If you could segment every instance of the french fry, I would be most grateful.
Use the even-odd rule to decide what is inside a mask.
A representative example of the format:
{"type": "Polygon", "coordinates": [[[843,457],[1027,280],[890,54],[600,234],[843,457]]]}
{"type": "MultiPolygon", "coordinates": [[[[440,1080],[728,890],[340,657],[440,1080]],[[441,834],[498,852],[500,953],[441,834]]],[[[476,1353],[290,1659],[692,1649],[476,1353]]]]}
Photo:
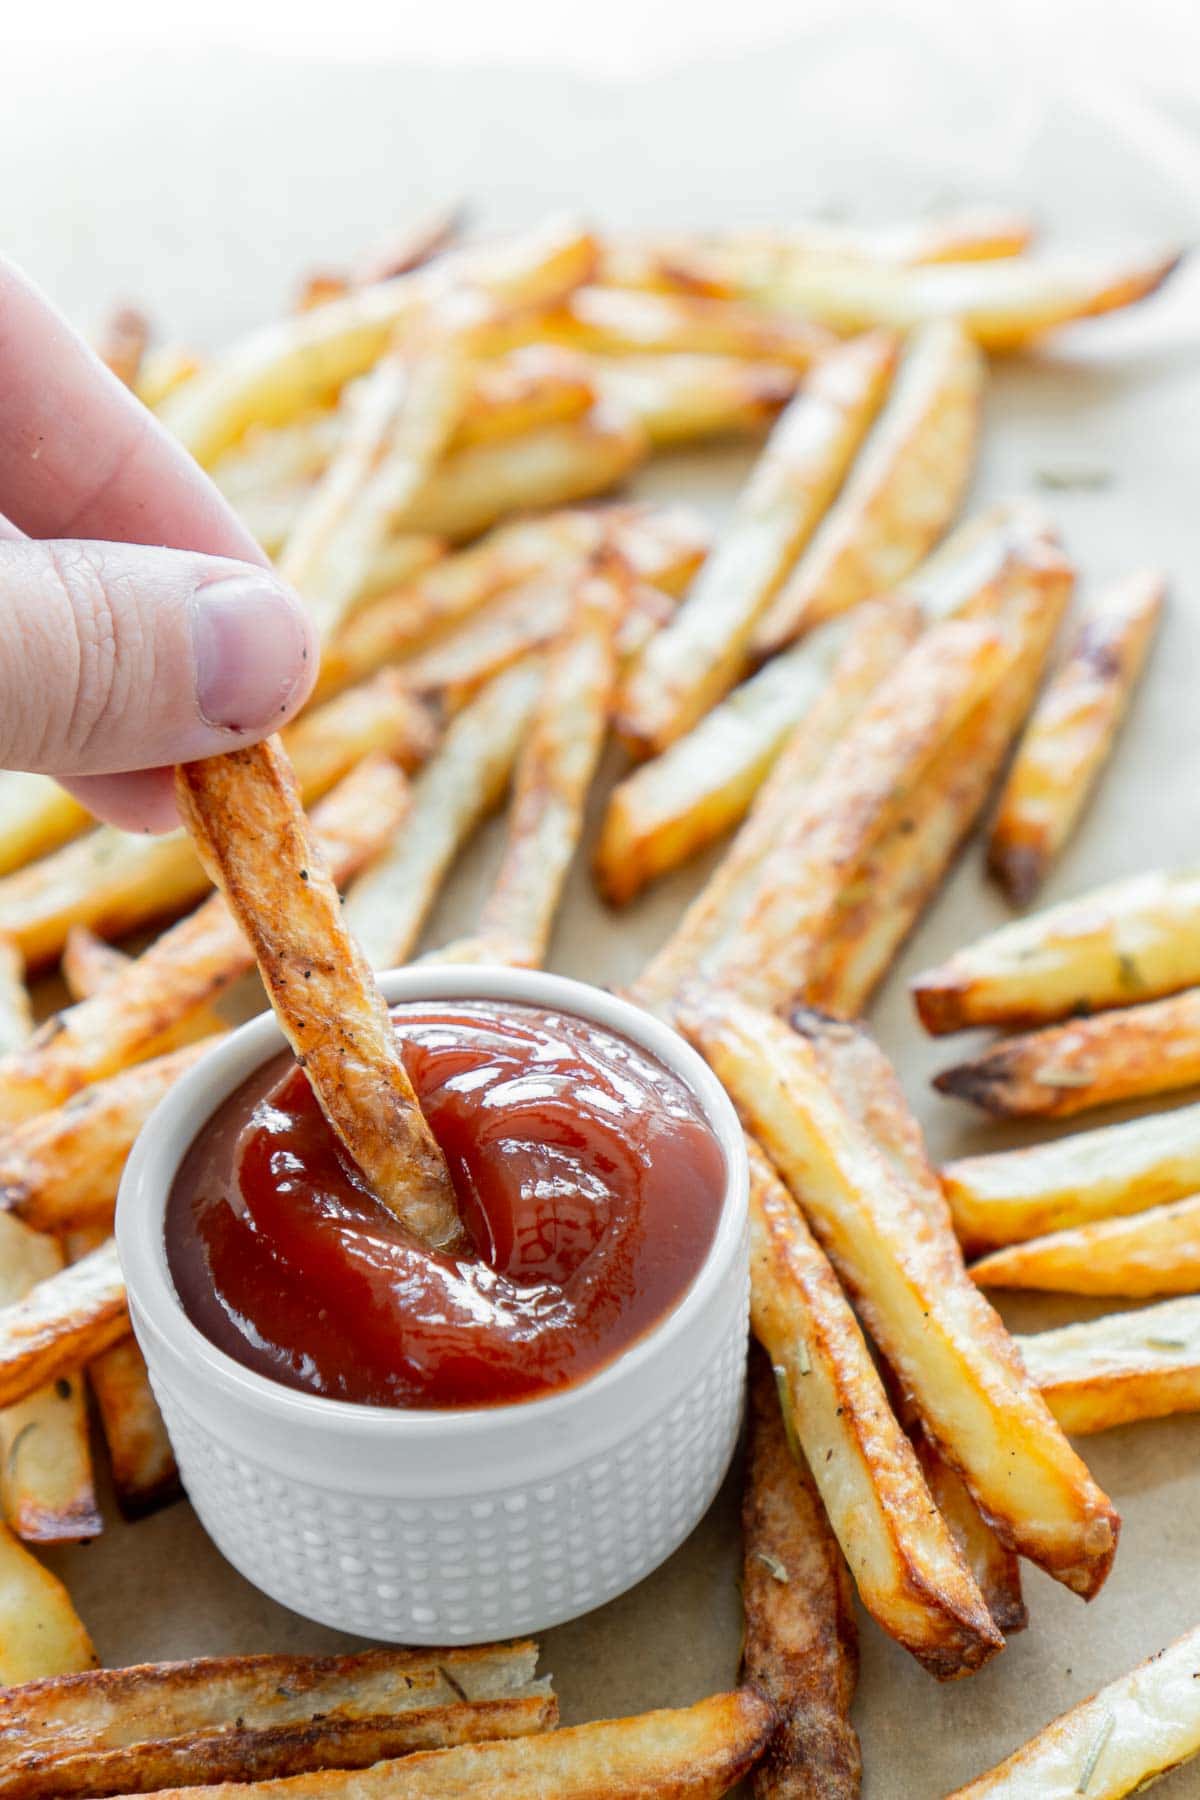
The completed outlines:
{"type": "Polygon", "coordinates": [[[0,1800],[62,1800],[166,1788],[180,1782],[264,1781],[331,1768],[352,1769],[413,1751],[485,1739],[514,1737],[546,1729],[556,1721],[557,1705],[547,1680],[534,1678],[538,1646],[527,1642],[430,1653],[390,1649],[337,1657],[262,1655],[143,1665],[31,1683],[5,1692],[0,1703],[0,1800]]]}
{"type": "Polygon", "coordinates": [[[954,529],[902,584],[901,592],[918,602],[930,621],[952,616],[972,616],[989,606],[1002,586],[1012,578],[1014,570],[1031,564],[1036,566],[1061,549],[1057,531],[1041,504],[1028,499],[1001,501],[969,517],[954,529]]]}
{"type": "MultiPolygon", "coordinates": [[[[85,925],[103,935],[120,936],[181,911],[207,893],[210,885],[187,833],[180,831],[153,838],[103,825],[47,859],[0,880],[0,934],[11,933],[32,968],[39,968],[61,952],[72,926],[85,925]]],[[[436,732],[430,715],[397,671],[386,670],[301,717],[283,737],[307,803],[323,795],[370,752],[385,751],[407,768],[417,767],[429,752],[436,732]]]]}
{"type": "Polygon", "coordinates": [[[953,1542],[979,1588],[992,1620],[1005,1639],[1028,1627],[1028,1612],[1023,1598],[1019,1557],[1002,1543],[979,1510],[961,1476],[936,1451],[916,1420],[909,1428],[919,1462],[934,1504],[949,1530],[953,1542]]]}
{"type": "Polygon", "coordinates": [[[1026,1378],[1019,1356],[1000,1321],[968,1278],[949,1224],[913,1193],[831,1089],[812,1046],[773,1016],[733,999],[691,1004],[684,1022],[793,1192],[802,1196],[805,1214],[941,1455],[962,1474],[977,1505],[1002,1541],[1087,1598],[1097,1593],[1111,1567],[1120,1519],[1070,1447],[1026,1378]]]}
{"type": "Polygon", "coordinates": [[[38,1280],[21,1298],[0,1307],[0,1407],[8,1408],[82,1365],[130,1331],[123,1279],[113,1238],[108,1238],[101,1247],[79,1261],[38,1280]]]}
{"type": "Polygon", "coordinates": [[[1052,1142],[951,1161],[942,1170],[943,1183],[960,1240],[971,1255],[1057,1230],[1135,1214],[1200,1190],[1200,1103],[1163,1113],[1071,1135],[1052,1142]]]}
{"type": "MultiPolygon", "coordinates": [[[[109,944],[84,927],[74,927],[68,935],[59,969],[71,1000],[76,1001],[87,999],[128,968],[132,958],[129,954],[109,944]]],[[[164,1034],[162,1052],[181,1048],[227,1030],[227,1021],[213,1008],[203,1007],[181,1021],[177,1028],[164,1034]]]]}
{"type": "Polygon", "coordinates": [[[134,390],[139,398],[150,409],[157,412],[168,399],[199,372],[201,363],[195,354],[182,345],[167,343],[149,348],[142,358],[134,390]]]}
{"type": "Polygon", "coordinates": [[[851,260],[797,263],[760,289],[764,302],[835,330],[850,331],[881,327],[905,331],[956,319],[979,345],[992,352],[1016,350],[1054,328],[1129,306],[1155,293],[1180,263],[1180,255],[1171,253],[1118,259],[1021,257],[907,268],[851,260]]]}
{"type": "Polygon", "coordinates": [[[1149,871],[1009,924],[954,955],[948,962],[915,978],[911,992],[924,1029],[938,1035],[976,1025],[1034,1026],[1068,1017],[1073,1012],[1125,1007],[1200,984],[1200,871],[1149,871]]]}
{"type": "Polygon", "coordinates": [[[1080,1436],[1119,1425],[1200,1409],[1200,1296],[1189,1296],[1134,1310],[1109,1315],[1016,1339],[1032,1380],[1036,1382],[1063,1429],[1080,1436]]]}
{"type": "Polygon", "coordinates": [[[505,846],[498,870],[479,914],[479,937],[504,947],[506,961],[537,968],[545,958],[563,886],[581,834],[587,798],[604,743],[617,672],[615,633],[628,599],[628,575],[621,563],[604,558],[582,574],[572,594],[572,616],[566,632],[547,657],[542,685],[527,737],[516,761],[505,846]]]}
{"type": "Polygon", "coordinates": [[[774,1365],[785,1422],[806,1460],[865,1607],[883,1628],[939,1679],[954,1678],[982,1666],[1004,1643],[931,1498],[910,1442],[896,1420],[852,1310],[824,1254],[766,1156],[749,1140],[751,1160],[751,1248],[752,1328],[774,1365]]]}
{"type": "Polygon", "coordinates": [[[451,723],[437,751],[413,785],[413,803],[402,834],[348,889],[345,916],[375,969],[387,969],[407,961],[452,860],[478,823],[501,803],[541,687],[544,672],[539,659],[528,659],[499,675],[451,723]]]}
{"type": "Polygon", "coordinates": [[[452,450],[480,443],[510,440],[546,426],[574,419],[588,412],[600,396],[600,386],[588,360],[558,345],[532,344],[499,358],[478,365],[458,428],[449,441],[452,450]]]}
{"type": "Polygon", "coordinates": [[[740,821],[789,737],[825,690],[846,636],[841,621],[835,621],[771,662],[736,689],[681,738],[619,782],[609,798],[594,864],[599,890],[612,905],[626,904],[649,882],[682,863],[740,821]]]}
{"type": "Polygon", "coordinates": [[[1099,1221],[996,1250],[973,1264],[969,1272],[980,1286],[1069,1292],[1092,1296],[1141,1298],[1200,1293],[1200,1194],[1129,1216],[1099,1221]]]}
{"type": "Polygon", "coordinates": [[[283,424],[325,402],[379,359],[396,333],[460,286],[477,287],[499,307],[554,306],[593,271],[598,247],[590,234],[569,222],[553,221],[506,244],[449,254],[426,269],[362,289],[329,304],[269,326],[238,343],[183,385],[162,407],[162,419],[204,467],[210,465],[254,423],[283,424]]]}
{"type": "MultiPolygon", "coordinates": [[[[81,1377],[73,1371],[29,1393],[25,1399],[0,1411],[0,1495],[7,1524],[27,1543],[59,1543],[91,1539],[103,1529],[94,1488],[86,1405],[81,1377]]],[[[63,1268],[64,1254],[58,1243],[19,1224],[16,1220],[0,1214],[0,1307],[11,1306],[63,1268]]]]}
{"type": "Polygon", "coordinates": [[[806,372],[830,350],[834,341],[828,332],[787,312],[773,314],[761,308],[693,294],[685,295],[579,285],[557,310],[515,320],[512,328],[516,343],[531,329],[552,341],[601,355],[658,355],[678,353],[734,356],[748,360],[774,362],[806,372]]]}
{"type": "Polygon", "coordinates": [[[897,355],[894,340],[880,334],[847,346],[825,360],[781,417],[737,502],[729,526],[669,628],[653,640],[623,686],[617,720],[623,736],[642,754],[658,751],[688,730],[738,679],[746,664],[750,635],[831,500],[886,391],[897,355]]]}
{"type": "Polygon", "coordinates": [[[947,321],[922,330],[907,348],[889,400],[831,510],[757,625],[752,646],[756,657],[767,657],[814,624],[902,582],[940,538],[958,511],[972,473],[980,430],[984,364],[977,349],[957,324],[947,321]]]}
{"type": "Polygon", "coordinates": [[[956,1791],[948,1800],[1064,1800],[1086,1793],[1088,1800],[1125,1800],[1200,1752],[1200,1629],[1185,1635],[1053,1722],[999,1766],[956,1791]]]}
{"type": "Polygon", "coordinates": [[[872,694],[911,645],[919,630],[919,617],[913,605],[891,600],[867,603],[851,621],[847,641],[831,673],[827,688],[787,741],[725,857],[664,946],[641,973],[634,989],[636,997],[650,1007],[669,999],[687,979],[711,974],[734,944],[743,919],[762,889],[764,873],[778,838],[795,809],[794,797],[815,779],[872,694]]]}
{"type": "Polygon", "coordinates": [[[851,1586],[843,1556],[832,1533],[808,1466],[791,1454],[770,1370],[764,1358],[754,1357],[751,1369],[746,1483],[742,1506],[744,1545],[742,1587],[746,1621],[741,1677],[773,1701],[782,1721],[752,1779],[755,1800],[785,1800],[804,1792],[821,1800],[856,1800],[861,1788],[861,1750],[849,1716],[858,1676],[858,1641],[851,1586]]]}
{"type": "Polygon", "coordinates": [[[0,1523],[0,1683],[13,1684],[89,1669],[95,1665],[97,1658],[86,1629],[76,1613],[63,1583],[37,1560],[4,1525],[0,1523]]]}
{"type": "Polygon", "coordinates": [[[438,1249],[458,1244],[462,1229],[445,1160],[423,1113],[399,1051],[387,1009],[368,962],[344,920],[337,887],[303,811],[295,778],[277,739],[176,769],[175,786],[180,812],[235,921],[251,944],[264,986],[281,1027],[339,1141],[361,1171],[373,1193],[424,1244],[438,1249]]]}
{"type": "Polygon", "coordinates": [[[97,347],[98,353],[112,373],[128,388],[136,389],[143,362],[152,337],[152,328],[147,315],[133,306],[122,306],[114,311],[107,320],[97,347]]]}
{"type": "Polygon", "coordinates": [[[1175,996],[1003,1040],[969,1061],[949,1067],[933,1079],[937,1090],[971,1102],[997,1116],[1062,1118],[1105,1105],[1166,1093],[1200,1083],[1200,988],[1175,996]]]}
{"type": "Polygon", "coordinates": [[[1077,824],[1113,747],[1159,622],[1166,587],[1161,575],[1141,572],[1105,593],[1080,623],[1062,666],[1054,673],[1033,714],[1006,781],[988,841],[988,866],[1014,904],[1028,905],[1077,824]]]}
{"type": "Polygon", "coordinates": [[[203,1040],[88,1086],[59,1108],[26,1120],[0,1136],[0,1204],[37,1231],[58,1233],[85,1224],[111,1224],[120,1178],[132,1144],[152,1110],[176,1082],[210,1048],[210,1040],[203,1040]]]}
{"type": "Polygon", "coordinates": [[[304,278],[297,301],[297,310],[305,310],[357,288],[392,279],[423,267],[450,248],[462,234],[466,221],[466,211],[460,204],[437,209],[407,225],[375,248],[344,273],[318,272],[304,278]]]}
{"type": "Polygon", "coordinates": [[[323,640],[329,637],[361,596],[373,561],[426,484],[465,412],[479,329],[479,316],[474,312],[421,321],[399,347],[380,360],[342,402],[349,414],[342,440],[314,488],[285,543],[279,561],[280,572],[303,596],[323,640]]]}
{"type": "MultiPolygon", "coordinates": [[[[215,894],[161,937],[92,998],[48,1020],[25,1049],[0,1060],[0,1123],[12,1124],[60,1104],[89,1083],[162,1053],[164,1043],[177,1039],[183,1021],[209,1005],[224,989],[253,966],[253,953],[221,897],[215,894]]],[[[390,761],[378,756],[366,759],[314,810],[313,825],[338,882],[346,881],[384,847],[410,804],[406,779],[390,761]]]]}
{"type": "Polygon", "coordinates": [[[761,435],[796,392],[800,379],[799,371],[783,364],[759,362],[730,357],[675,354],[664,356],[597,357],[589,360],[603,396],[639,421],[655,449],[667,449],[723,437],[761,435]]]}
{"type": "Polygon", "coordinates": [[[288,1784],[231,1782],[198,1788],[163,1789],[159,1800],[453,1800],[471,1791],[509,1800],[645,1800],[658,1795],[664,1800],[715,1800],[753,1766],[775,1727],[775,1712],[768,1701],[750,1687],[706,1699],[690,1707],[592,1723],[507,1741],[473,1744],[381,1762],[362,1772],[334,1771],[292,1778],[288,1784]]]}
{"type": "Polygon", "coordinates": [[[1048,545],[1027,557],[1013,555],[1004,574],[971,604],[971,618],[1002,617],[1015,651],[1010,672],[997,686],[991,698],[949,738],[913,790],[903,814],[894,821],[845,893],[808,987],[810,1003],[842,1016],[855,1016],[863,1010],[911,929],[938,889],[955,854],[982,811],[999,769],[1029,710],[1073,587],[1073,571],[1057,551],[1048,545]]]}
{"type": "Polygon", "coordinates": [[[24,958],[18,945],[10,939],[0,935],[0,1055],[17,1049],[28,1040],[33,1030],[31,999],[24,980],[25,968],[24,958]]]}
{"type": "Polygon", "coordinates": [[[92,816],[78,801],[49,776],[21,771],[0,771],[0,877],[57,849],[86,830],[94,823],[92,816]]]}

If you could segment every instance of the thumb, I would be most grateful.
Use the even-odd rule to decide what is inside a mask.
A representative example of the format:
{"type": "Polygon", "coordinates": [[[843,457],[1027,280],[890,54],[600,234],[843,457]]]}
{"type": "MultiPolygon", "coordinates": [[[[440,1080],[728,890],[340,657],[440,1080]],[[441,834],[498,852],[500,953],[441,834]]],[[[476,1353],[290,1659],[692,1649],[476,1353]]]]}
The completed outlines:
{"type": "Polygon", "coordinates": [[[304,702],[316,677],[317,647],[310,620],[299,598],[267,569],[217,557],[119,542],[0,540],[0,767],[34,770],[64,777],[98,775],[194,760],[256,740],[281,726],[304,702]]]}

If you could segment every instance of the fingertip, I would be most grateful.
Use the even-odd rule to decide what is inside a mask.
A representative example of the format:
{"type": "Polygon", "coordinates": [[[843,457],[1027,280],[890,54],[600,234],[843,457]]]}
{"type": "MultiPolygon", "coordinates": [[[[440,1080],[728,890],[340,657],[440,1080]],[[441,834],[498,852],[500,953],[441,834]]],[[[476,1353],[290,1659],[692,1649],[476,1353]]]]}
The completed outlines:
{"type": "Polygon", "coordinates": [[[275,730],[296,713],[310,694],[317,675],[318,647],[313,620],[297,594],[269,572],[248,566],[203,582],[194,592],[190,613],[197,706],[206,724],[248,738],[275,730]]]}

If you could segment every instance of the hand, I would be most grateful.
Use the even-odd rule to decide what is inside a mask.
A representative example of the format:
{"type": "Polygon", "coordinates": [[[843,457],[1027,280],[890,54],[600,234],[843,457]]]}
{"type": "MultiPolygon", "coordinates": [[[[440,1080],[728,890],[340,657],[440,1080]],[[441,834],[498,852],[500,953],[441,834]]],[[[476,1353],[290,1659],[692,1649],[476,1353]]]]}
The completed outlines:
{"type": "Polygon", "coordinates": [[[272,573],[261,551],[206,476],[21,276],[0,264],[0,767],[42,771],[60,778],[94,813],[126,828],[154,831],[177,825],[170,767],[255,741],[284,724],[306,700],[316,676],[317,646],[302,602],[272,573]]]}

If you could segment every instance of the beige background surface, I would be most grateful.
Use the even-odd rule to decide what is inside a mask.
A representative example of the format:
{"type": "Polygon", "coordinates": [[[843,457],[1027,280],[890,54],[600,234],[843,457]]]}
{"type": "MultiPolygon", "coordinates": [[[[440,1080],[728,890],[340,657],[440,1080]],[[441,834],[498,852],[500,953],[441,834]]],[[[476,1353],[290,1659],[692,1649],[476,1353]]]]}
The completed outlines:
{"type": "MultiPolygon", "coordinates": [[[[880,25],[870,39],[829,29],[804,46],[616,85],[551,72],[341,67],[206,57],[62,56],[9,86],[0,120],[0,243],[82,322],[116,298],[143,298],[172,330],[209,345],[276,309],[304,265],[335,260],[424,203],[466,192],[501,226],[568,203],[614,223],[780,221],[829,206],[867,220],[964,197],[1029,201],[1049,223],[1083,240],[1195,234],[1200,162],[1184,118],[1064,96],[983,56],[971,65],[880,25]]],[[[1037,358],[996,369],[976,500],[1022,490],[1046,467],[1083,464],[1108,473],[1104,488],[1049,496],[1088,586],[1149,560],[1172,573],[1171,611],[1115,769],[1049,889],[1048,898],[1200,851],[1200,454],[1200,280],[1190,278],[1134,319],[1072,333],[1037,358]]],[[[867,1800],[933,1800],[997,1760],[1052,1716],[1200,1619],[1200,1419],[1109,1432],[1084,1448],[1126,1519],[1113,1579],[1089,1609],[1035,1572],[1026,1577],[1032,1627],[979,1677],[940,1689],[865,1620],[857,1723],[864,1742],[867,1800]]],[[[689,1542],[657,1575],[604,1611],[546,1635],[544,1666],[553,1671],[567,1721],[689,1700],[733,1680],[738,1650],[736,1479],[689,1542]]],[[[274,1648],[319,1649],[343,1640],[267,1603],[225,1565],[183,1505],[56,1558],[107,1662],[274,1648]]],[[[875,1021],[940,1154],[987,1140],[963,1109],[929,1094],[927,1075],[960,1049],[923,1042],[910,1020],[904,977],[1004,916],[971,847],[875,1009],[875,1021]]],[[[664,935],[702,870],[687,871],[619,919],[603,913],[577,870],[552,966],[609,983],[625,980],[664,935]]],[[[726,453],[671,458],[645,477],[645,492],[696,497],[719,515],[747,459],[726,453]]],[[[492,831],[475,847],[439,911],[431,942],[469,927],[496,842],[492,831]]],[[[1044,1301],[1010,1308],[1022,1329],[1084,1310],[1044,1301]]],[[[1163,1800],[1200,1794],[1194,1768],[1162,1784],[1163,1800]]]]}

